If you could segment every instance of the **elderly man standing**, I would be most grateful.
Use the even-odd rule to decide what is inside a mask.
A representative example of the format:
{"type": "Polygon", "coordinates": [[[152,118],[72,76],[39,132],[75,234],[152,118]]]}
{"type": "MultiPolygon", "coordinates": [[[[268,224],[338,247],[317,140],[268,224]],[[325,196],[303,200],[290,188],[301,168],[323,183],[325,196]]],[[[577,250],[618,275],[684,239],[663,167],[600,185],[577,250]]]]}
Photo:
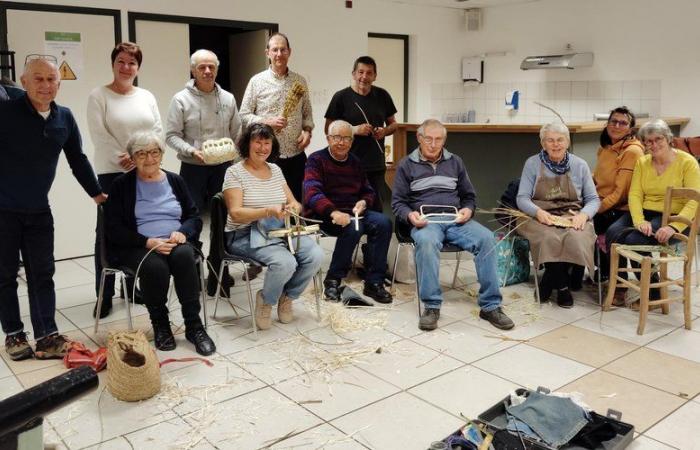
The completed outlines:
{"type": "Polygon", "coordinates": [[[334,94],[325,113],[327,134],[329,125],[333,120],[340,119],[348,121],[352,126],[354,138],[351,153],[360,160],[370,182],[377,195],[377,204],[369,206],[378,211],[382,211],[384,203],[389,203],[391,195],[385,181],[386,166],[384,152],[384,138],[394,133],[398,125],[395,118],[397,110],[390,95],[385,89],[372,85],[377,77],[377,66],[375,60],[369,56],[361,56],[355,60],[352,73],[352,82],[350,86],[339,91],[334,94]]]}
{"type": "Polygon", "coordinates": [[[423,330],[433,330],[437,328],[442,298],[439,276],[440,251],[444,243],[455,245],[475,255],[475,266],[480,287],[479,294],[480,317],[499,329],[512,329],[515,323],[501,310],[502,297],[499,290],[494,238],[491,232],[472,218],[475,208],[476,193],[470,181],[462,160],[444,148],[447,135],[445,127],[438,120],[428,119],[416,130],[419,147],[400,162],[394,181],[392,208],[398,220],[412,225],[411,234],[416,246],[415,258],[419,285],[419,295],[424,307],[418,326],[423,330]],[[458,214],[453,223],[432,223],[421,215],[419,210],[422,205],[438,205],[458,208],[458,214]]]}
{"type": "MultiPolygon", "coordinates": [[[[176,151],[181,162],[180,172],[200,213],[208,209],[208,205],[212,197],[221,190],[225,173],[231,162],[210,165],[205,162],[201,146],[205,141],[229,138],[235,142],[241,131],[241,121],[235,99],[233,94],[221,88],[216,80],[219,64],[218,56],[209,50],[201,49],[191,54],[190,63],[193,79],[189,80],[183,90],[175,94],[170,104],[166,127],[166,144],[176,151]]],[[[210,273],[207,288],[209,295],[214,295],[216,291],[216,277],[210,273]]],[[[225,293],[234,282],[226,272],[222,282],[225,293]]],[[[213,261],[210,254],[210,261],[214,267],[219,267],[220,261],[213,261]]]]}
{"type": "Polygon", "coordinates": [[[383,284],[388,250],[392,231],[391,221],[383,214],[366,208],[375,200],[375,192],[371,187],[359,159],[350,153],[353,138],[352,127],[348,122],[338,120],[329,124],[327,137],[328,147],[311,154],[306,164],[304,183],[304,203],[308,215],[324,221],[322,229],[330,235],[338,236],[328,272],[324,282],[324,294],[329,300],[340,301],[340,286],[342,278],[346,277],[351,266],[353,251],[363,234],[368,236],[368,244],[371,248],[372,259],[365,261],[366,273],[363,294],[368,296],[381,303],[392,303],[392,295],[385,289],[383,284]],[[355,216],[363,218],[355,220],[355,216]]]}
{"type": "Polygon", "coordinates": [[[291,52],[288,38],[284,34],[274,33],[270,37],[266,46],[265,53],[271,63],[268,69],[252,77],[247,86],[241,106],[240,112],[245,128],[254,123],[262,122],[274,128],[280,147],[280,156],[275,163],[280,167],[290,189],[297,200],[303,199],[302,188],[306,158],[304,150],[310,143],[312,130],[314,126],[310,99],[306,80],[300,75],[288,69],[288,63],[291,52]],[[291,110],[285,118],[284,111],[287,100],[294,91],[302,93],[301,97],[291,110]]]}
{"type": "Polygon", "coordinates": [[[11,359],[18,360],[29,358],[34,354],[39,359],[62,358],[68,348],[66,337],[59,335],[55,320],[54,261],[54,240],[53,219],[48,200],[48,194],[56,174],[58,160],[62,148],[75,178],[98,205],[106,199],[89,162],[82,150],[81,138],[75,119],[69,109],[54,103],[60,84],[60,77],[54,57],[42,57],[26,62],[21,81],[27,93],[20,98],[0,103],[0,148],[5,158],[0,167],[0,233],[2,240],[0,247],[0,322],[6,335],[5,348],[11,359]],[[19,266],[20,251],[24,262],[27,278],[31,318],[36,344],[34,353],[28,342],[20,316],[16,277],[19,266]]]}

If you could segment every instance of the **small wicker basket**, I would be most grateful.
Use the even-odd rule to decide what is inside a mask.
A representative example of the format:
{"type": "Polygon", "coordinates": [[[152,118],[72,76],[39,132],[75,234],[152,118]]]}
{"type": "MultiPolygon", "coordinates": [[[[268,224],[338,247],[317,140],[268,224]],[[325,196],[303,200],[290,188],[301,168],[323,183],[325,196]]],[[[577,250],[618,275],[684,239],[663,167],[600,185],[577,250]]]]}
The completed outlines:
{"type": "Polygon", "coordinates": [[[146,337],[141,330],[135,331],[110,332],[108,339],[107,368],[108,375],[107,380],[107,387],[110,393],[117,399],[130,402],[148,399],[160,391],[161,383],[159,361],[154,350],[149,343],[146,337]],[[130,356],[136,356],[135,360],[139,360],[136,366],[130,356]]]}

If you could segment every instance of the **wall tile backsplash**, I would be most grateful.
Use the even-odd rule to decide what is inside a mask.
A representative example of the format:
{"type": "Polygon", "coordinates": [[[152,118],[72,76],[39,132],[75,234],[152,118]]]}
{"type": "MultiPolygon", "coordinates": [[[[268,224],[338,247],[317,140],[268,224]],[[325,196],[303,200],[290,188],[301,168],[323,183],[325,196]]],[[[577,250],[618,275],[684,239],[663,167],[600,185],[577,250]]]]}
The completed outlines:
{"type": "Polygon", "coordinates": [[[594,113],[606,113],[614,107],[625,105],[635,113],[647,113],[652,117],[656,117],[660,114],[661,80],[620,80],[602,81],[592,80],[586,81],[505,82],[483,83],[484,84],[443,83],[431,85],[431,115],[447,123],[465,122],[469,110],[475,110],[475,122],[506,123],[545,123],[556,119],[555,114],[533,103],[537,101],[554,109],[568,122],[592,121],[594,113]],[[519,110],[505,110],[505,95],[512,90],[519,90],[519,110]]]}

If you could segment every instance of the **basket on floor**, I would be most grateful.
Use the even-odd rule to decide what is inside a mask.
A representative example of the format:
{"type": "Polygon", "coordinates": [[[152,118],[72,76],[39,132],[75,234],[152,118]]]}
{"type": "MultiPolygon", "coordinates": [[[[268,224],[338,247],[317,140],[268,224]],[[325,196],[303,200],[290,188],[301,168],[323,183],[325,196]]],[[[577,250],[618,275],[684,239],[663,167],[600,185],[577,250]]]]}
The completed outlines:
{"type": "Polygon", "coordinates": [[[107,387],[110,392],[115,398],[125,401],[138,401],[147,399],[158,393],[161,385],[159,361],[153,349],[142,331],[123,331],[110,333],[108,338],[107,369],[108,374],[107,387]]]}

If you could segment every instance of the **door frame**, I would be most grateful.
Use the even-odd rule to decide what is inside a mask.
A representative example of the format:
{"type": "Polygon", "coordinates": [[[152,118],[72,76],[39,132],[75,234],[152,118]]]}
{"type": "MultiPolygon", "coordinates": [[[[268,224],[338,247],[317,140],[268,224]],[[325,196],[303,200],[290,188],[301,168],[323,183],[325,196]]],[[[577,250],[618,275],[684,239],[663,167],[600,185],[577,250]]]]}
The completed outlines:
{"type": "Polygon", "coordinates": [[[136,43],[136,26],[135,22],[138,20],[177,23],[192,25],[214,26],[249,30],[269,29],[272,34],[280,29],[278,24],[271,23],[242,21],[202,17],[171,15],[159,14],[136,12],[128,11],[128,26],[129,40],[136,43]]]}
{"type": "MultiPolygon", "coordinates": [[[[112,16],[114,23],[114,35],[115,45],[122,41],[121,18],[121,11],[117,9],[110,9],[61,5],[57,5],[26,3],[20,3],[5,1],[0,1],[0,50],[9,51],[7,38],[8,34],[7,10],[18,10],[42,12],[68,13],[89,15],[112,16]]],[[[0,75],[11,72],[8,61],[9,57],[1,54],[0,59],[0,75]]]]}
{"type": "Polygon", "coordinates": [[[368,32],[368,38],[378,38],[402,40],[404,43],[404,55],[403,53],[404,61],[403,73],[404,75],[404,86],[403,93],[404,101],[403,122],[407,122],[408,120],[409,99],[408,95],[409,87],[409,35],[398,34],[380,33],[368,32]]]}

